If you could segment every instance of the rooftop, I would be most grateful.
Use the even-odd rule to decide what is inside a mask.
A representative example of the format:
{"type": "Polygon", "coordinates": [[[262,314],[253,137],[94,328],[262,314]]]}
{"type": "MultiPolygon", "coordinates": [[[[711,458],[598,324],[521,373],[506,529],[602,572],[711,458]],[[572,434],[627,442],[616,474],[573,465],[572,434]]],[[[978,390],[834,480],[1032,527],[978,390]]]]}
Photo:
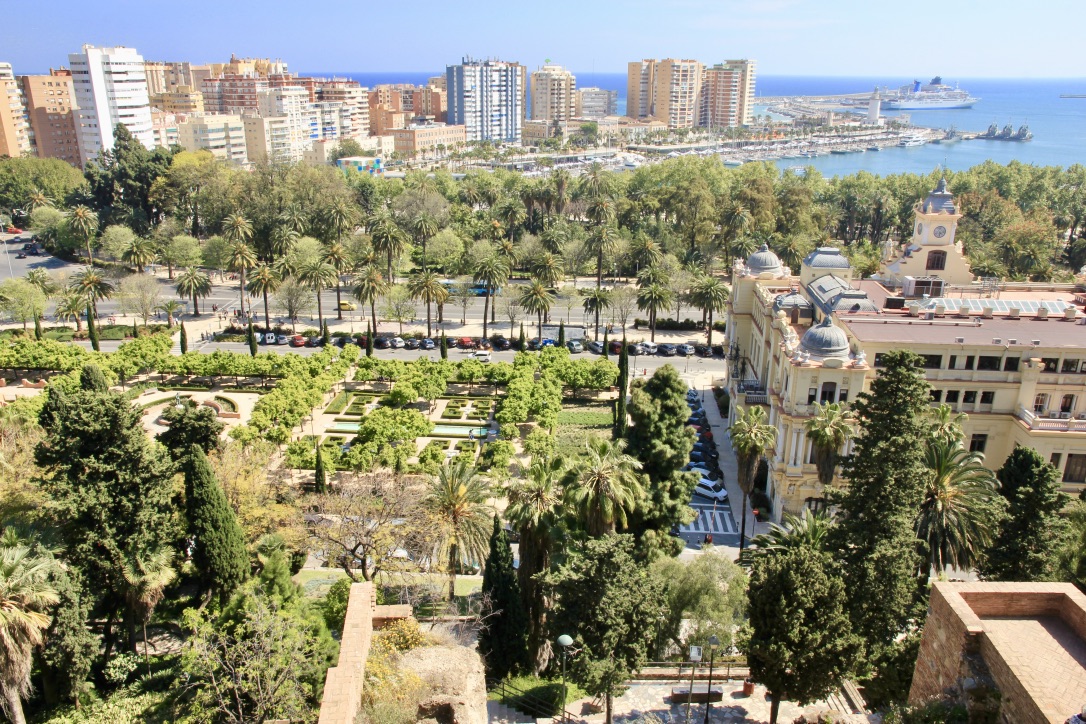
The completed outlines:
{"type": "Polygon", "coordinates": [[[1042,321],[1027,317],[1012,319],[1005,317],[959,319],[951,316],[929,320],[911,317],[896,311],[876,316],[862,317],[841,316],[838,320],[860,343],[897,343],[913,345],[930,345],[944,348],[953,344],[998,346],[1027,351],[1032,348],[1069,349],[1083,350],[1086,346],[1086,318],[1080,317],[1075,322],[1065,321],[1062,317],[1051,317],[1042,321]]]}

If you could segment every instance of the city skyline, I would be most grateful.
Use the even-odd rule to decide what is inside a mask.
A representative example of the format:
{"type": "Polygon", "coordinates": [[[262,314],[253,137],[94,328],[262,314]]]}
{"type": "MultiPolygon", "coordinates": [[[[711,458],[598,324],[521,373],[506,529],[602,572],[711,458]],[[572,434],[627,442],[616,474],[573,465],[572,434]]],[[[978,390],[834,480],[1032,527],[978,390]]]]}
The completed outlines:
{"type": "Polygon", "coordinates": [[[577,73],[622,73],[629,61],[653,57],[695,58],[708,64],[735,57],[756,58],[762,75],[922,77],[941,74],[947,77],[1082,77],[1081,67],[1069,63],[1067,48],[1074,47],[1075,31],[1086,18],[1086,9],[1067,0],[1046,3],[1045,13],[1023,14],[1019,4],[1004,0],[985,3],[982,14],[970,3],[944,4],[937,14],[904,15],[892,6],[845,1],[828,6],[808,0],[771,0],[757,4],[684,0],[669,4],[665,10],[641,0],[624,4],[619,14],[608,4],[588,5],[559,0],[544,14],[506,5],[499,22],[485,20],[494,14],[457,12],[449,5],[420,0],[412,12],[428,21],[414,24],[410,44],[389,42],[385,29],[395,26],[399,9],[393,5],[336,7],[331,13],[299,15],[284,3],[270,2],[259,15],[242,6],[195,0],[188,12],[170,16],[168,22],[147,23],[147,6],[128,0],[84,4],[62,0],[46,14],[36,7],[20,4],[8,9],[9,26],[21,29],[5,37],[5,58],[20,73],[41,73],[63,64],[82,44],[134,46],[148,60],[222,61],[230,56],[281,57],[294,70],[317,72],[438,72],[466,55],[520,62],[532,70],[549,59],[577,73]],[[358,28],[349,38],[335,36],[335,28],[358,28]],[[895,52],[878,55],[874,49],[893,46],[895,52]],[[1028,53],[1007,52],[1014,47],[1028,49],[1028,53]],[[280,22],[288,11],[292,22],[280,22]]]}

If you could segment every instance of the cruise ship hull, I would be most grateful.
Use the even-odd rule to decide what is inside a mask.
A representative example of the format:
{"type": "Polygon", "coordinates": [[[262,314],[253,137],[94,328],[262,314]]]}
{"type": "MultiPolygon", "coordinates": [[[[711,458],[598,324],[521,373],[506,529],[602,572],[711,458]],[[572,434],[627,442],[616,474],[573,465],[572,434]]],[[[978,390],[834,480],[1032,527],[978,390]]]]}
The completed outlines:
{"type": "Polygon", "coordinates": [[[882,107],[887,110],[939,110],[968,109],[973,107],[978,99],[970,99],[962,101],[951,100],[935,101],[884,101],[882,107]]]}

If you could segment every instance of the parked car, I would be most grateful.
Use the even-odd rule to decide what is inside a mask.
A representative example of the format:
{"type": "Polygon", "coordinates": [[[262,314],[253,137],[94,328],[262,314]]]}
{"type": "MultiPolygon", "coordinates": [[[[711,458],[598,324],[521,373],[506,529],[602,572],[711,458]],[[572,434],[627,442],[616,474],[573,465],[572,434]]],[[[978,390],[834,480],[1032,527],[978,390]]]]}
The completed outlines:
{"type": "Polygon", "coordinates": [[[273,332],[268,332],[263,335],[265,344],[273,345],[277,343],[277,335],[273,332]]]}
{"type": "Polygon", "coordinates": [[[365,349],[367,345],[367,335],[358,335],[354,340],[357,345],[363,349],[365,349]]]}
{"type": "Polygon", "coordinates": [[[566,343],[567,348],[571,354],[576,354],[581,353],[585,350],[581,342],[577,340],[571,340],[566,343]]]}
{"type": "Polygon", "coordinates": [[[303,346],[312,348],[318,346],[319,337],[307,337],[303,346]]]}
{"type": "MultiPolygon", "coordinates": [[[[598,341],[590,341],[587,346],[588,351],[598,355],[602,355],[604,350],[603,344],[598,341]]],[[[621,342],[620,344],[620,352],[621,350],[621,342]]]]}
{"type": "Polygon", "coordinates": [[[17,259],[26,259],[28,255],[24,252],[18,252],[16,256],[17,259]]]}
{"type": "Polygon", "coordinates": [[[401,349],[405,348],[406,344],[405,340],[397,335],[390,340],[390,344],[393,349],[401,349]]]}
{"type": "Polygon", "coordinates": [[[490,363],[492,360],[492,352],[488,350],[483,350],[474,352],[471,357],[476,360],[483,363],[490,363]]]}
{"type": "Polygon", "coordinates": [[[357,307],[354,303],[347,301],[343,301],[341,300],[338,304],[338,309],[341,311],[353,311],[357,309],[357,307]]]}
{"type": "Polygon", "coordinates": [[[655,355],[658,351],[658,347],[657,343],[649,341],[651,342],[644,342],[640,343],[644,351],[643,354],[651,355],[655,355]]]}
{"type": "Polygon", "coordinates": [[[430,338],[423,338],[420,343],[420,348],[423,350],[434,350],[437,346],[434,340],[430,338]]]}
{"type": "Polygon", "coordinates": [[[290,336],[283,334],[279,334],[276,339],[276,343],[279,345],[285,345],[290,343],[290,336]]]}
{"type": "Polygon", "coordinates": [[[388,349],[392,347],[390,339],[391,338],[378,336],[374,340],[374,347],[377,349],[388,349]]]}
{"type": "Polygon", "coordinates": [[[712,481],[706,478],[701,478],[697,484],[694,491],[698,495],[712,499],[718,502],[722,502],[728,500],[728,493],[721,483],[712,481]]]}
{"type": "Polygon", "coordinates": [[[490,340],[484,337],[480,337],[476,342],[476,348],[482,350],[487,350],[492,349],[492,344],[490,340]]]}
{"type": "Polygon", "coordinates": [[[712,356],[712,349],[706,344],[695,344],[694,347],[694,355],[701,357],[708,357],[712,356]]]}
{"type": "Polygon", "coordinates": [[[28,252],[34,249],[35,247],[35,243],[31,242],[27,243],[25,243],[22,248],[23,250],[28,252]]]}
{"type": "Polygon", "coordinates": [[[405,340],[405,349],[416,350],[420,348],[421,344],[420,340],[414,337],[410,337],[405,340]]]}
{"type": "Polygon", "coordinates": [[[698,398],[701,394],[696,390],[692,388],[688,389],[686,394],[687,400],[693,400],[698,398]]]}
{"type": "Polygon", "coordinates": [[[611,340],[608,345],[608,350],[609,354],[620,355],[622,351],[622,340],[611,340]]]}
{"type": "Polygon", "coordinates": [[[496,337],[493,341],[493,349],[500,351],[506,351],[510,349],[512,345],[510,341],[503,337],[496,337]]]}
{"type": "Polygon", "coordinates": [[[545,347],[551,347],[555,346],[555,340],[548,338],[534,338],[529,340],[527,345],[529,350],[536,351],[540,350],[545,347]]]}
{"type": "Polygon", "coordinates": [[[712,354],[716,356],[725,357],[724,349],[723,345],[712,345],[712,354]]]}
{"type": "Polygon", "coordinates": [[[476,345],[475,341],[469,337],[462,337],[457,340],[457,347],[461,349],[467,349],[465,350],[475,349],[476,345]]]}
{"type": "Polygon", "coordinates": [[[446,349],[455,349],[457,346],[457,338],[451,337],[446,337],[446,349]]]}
{"type": "Polygon", "coordinates": [[[342,337],[335,337],[331,340],[335,346],[341,348],[345,347],[348,342],[350,338],[340,336],[342,337]]]}
{"type": "Polygon", "coordinates": [[[289,344],[293,347],[303,347],[306,343],[306,338],[301,335],[295,335],[290,338],[289,344]]]}
{"type": "Polygon", "coordinates": [[[6,230],[6,233],[11,234],[19,234],[23,233],[23,229],[16,227],[12,225],[9,225],[6,230]]]}
{"type": "Polygon", "coordinates": [[[689,342],[678,345],[678,353],[684,356],[690,356],[695,354],[695,344],[692,342],[689,342]]]}
{"type": "Polygon", "coordinates": [[[658,346],[658,354],[662,356],[672,357],[677,355],[677,346],[669,343],[665,343],[658,346]]]}

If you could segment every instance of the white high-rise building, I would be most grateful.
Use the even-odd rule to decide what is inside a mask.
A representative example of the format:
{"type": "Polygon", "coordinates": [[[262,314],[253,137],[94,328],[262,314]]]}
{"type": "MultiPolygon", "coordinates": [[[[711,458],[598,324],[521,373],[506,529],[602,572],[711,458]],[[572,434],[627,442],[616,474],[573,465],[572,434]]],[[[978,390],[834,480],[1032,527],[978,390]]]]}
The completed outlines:
{"type": "Polygon", "coordinates": [[[446,80],[448,99],[447,121],[451,125],[465,125],[467,141],[520,142],[525,112],[526,68],[520,64],[495,60],[477,61],[466,57],[461,64],[447,66],[446,80]]]}
{"type": "Polygon", "coordinates": [[[269,161],[273,163],[293,163],[302,161],[314,142],[321,139],[321,114],[314,104],[309,102],[309,93],[304,87],[288,86],[259,91],[257,101],[259,118],[244,118],[247,151],[250,161],[269,161]]]}
{"type": "Polygon", "coordinates": [[[112,150],[114,129],[119,124],[125,126],[135,139],[151,150],[155,144],[152,120],[143,58],[135,49],[123,47],[102,48],[84,44],[82,52],[69,54],[75,97],[78,108],[76,121],[81,160],[85,163],[96,158],[102,150],[112,150]]]}
{"type": "Polygon", "coordinates": [[[618,90],[606,90],[596,87],[589,87],[576,90],[576,102],[575,117],[584,118],[601,118],[618,114],[618,90]]]}
{"type": "Polygon", "coordinates": [[[531,102],[530,119],[549,122],[567,122],[575,115],[576,105],[576,77],[562,66],[552,65],[545,65],[530,74],[530,96],[531,102]]]}

